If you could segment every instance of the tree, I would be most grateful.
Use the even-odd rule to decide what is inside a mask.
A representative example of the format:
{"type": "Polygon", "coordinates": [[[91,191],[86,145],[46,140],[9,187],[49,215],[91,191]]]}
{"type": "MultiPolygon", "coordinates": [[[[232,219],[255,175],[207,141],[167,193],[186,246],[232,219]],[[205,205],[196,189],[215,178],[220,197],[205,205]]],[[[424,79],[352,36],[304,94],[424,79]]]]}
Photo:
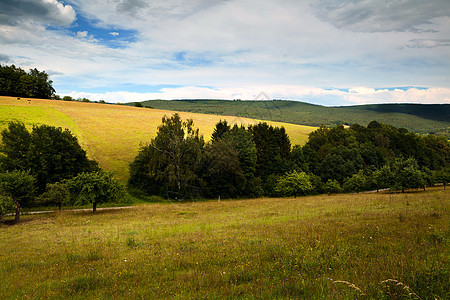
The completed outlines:
{"type": "Polygon", "coordinates": [[[227,121],[225,119],[224,121],[220,120],[216,125],[212,134],[211,139],[213,142],[218,140],[222,138],[224,134],[230,132],[231,128],[227,121]]]}
{"type": "Polygon", "coordinates": [[[388,188],[394,185],[395,181],[394,175],[389,164],[387,164],[378,169],[371,173],[372,181],[375,185],[378,193],[379,189],[388,188]]]}
{"type": "Polygon", "coordinates": [[[14,66],[0,66],[0,95],[23,97],[30,97],[50,99],[54,94],[56,92],[52,86],[53,82],[49,79],[49,75],[43,71],[42,72],[36,69],[32,69],[27,73],[23,70],[14,66]]]}
{"type": "Polygon", "coordinates": [[[435,175],[436,181],[443,184],[444,188],[445,189],[448,182],[450,182],[450,168],[448,167],[446,168],[442,168],[441,170],[437,171],[435,175]]]}
{"type": "Polygon", "coordinates": [[[401,158],[397,158],[392,162],[391,169],[393,171],[394,183],[391,187],[392,189],[405,191],[405,189],[411,188],[415,189],[424,187],[425,182],[422,173],[419,168],[416,160],[412,157],[407,159],[401,158]]]}
{"type": "Polygon", "coordinates": [[[48,205],[57,205],[59,209],[60,210],[61,210],[62,204],[67,201],[69,194],[66,184],[58,182],[51,184],[47,184],[46,191],[39,197],[39,201],[41,204],[48,205]]]}
{"type": "Polygon", "coordinates": [[[12,198],[12,197],[0,194],[0,222],[4,221],[3,220],[3,215],[4,215],[9,212],[14,210],[14,202],[12,198]]]}
{"type": "MultiPolygon", "coordinates": [[[[163,116],[162,123],[158,128],[157,136],[148,145],[141,147],[140,153],[145,155],[138,155],[135,160],[130,166],[130,173],[134,175],[130,179],[129,184],[133,186],[138,186],[142,184],[142,180],[137,175],[144,175],[147,179],[151,179],[150,184],[164,184],[167,198],[170,192],[181,198],[187,196],[192,195],[191,191],[198,182],[199,178],[198,174],[201,164],[202,153],[204,145],[203,137],[199,135],[199,129],[194,129],[192,120],[181,121],[179,114],[175,114],[171,117],[163,116]]],[[[148,188],[149,191],[155,188],[148,188]]]]}
{"type": "Polygon", "coordinates": [[[364,190],[366,186],[366,178],[361,169],[359,172],[353,175],[345,181],[343,185],[343,189],[346,191],[354,192],[358,193],[364,190]]]}
{"type": "Polygon", "coordinates": [[[276,187],[276,191],[281,195],[286,196],[292,196],[296,197],[298,195],[304,195],[309,193],[313,190],[313,186],[310,181],[309,176],[304,172],[292,171],[283,176],[279,179],[276,187]]]}
{"type": "Polygon", "coordinates": [[[66,181],[67,189],[69,191],[70,199],[70,203],[74,205],[83,205],[92,203],[93,207],[93,213],[95,213],[98,204],[112,202],[119,200],[125,195],[125,190],[121,183],[115,178],[111,172],[97,171],[96,172],[82,173],[71,179],[66,181]]]}
{"type": "Polygon", "coordinates": [[[2,142],[0,146],[0,153],[4,155],[0,155],[0,169],[3,169],[4,171],[23,170],[29,170],[28,157],[30,145],[30,141],[31,137],[30,134],[23,123],[14,121],[8,124],[8,127],[1,132],[2,142]]]}
{"type": "Polygon", "coordinates": [[[328,194],[329,195],[342,192],[342,190],[341,186],[337,180],[335,180],[329,179],[325,184],[323,187],[324,192],[328,194]]]}
{"type": "Polygon", "coordinates": [[[206,187],[205,189],[208,197],[212,197],[233,198],[242,195],[245,191],[245,187],[246,179],[240,165],[239,157],[237,152],[230,144],[223,140],[218,140],[207,145],[205,153],[205,171],[203,175],[203,179],[206,187]]]}
{"type": "Polygon", "coordinates": [[[21,206],[26,205],[33,198],[34,194],[34,186],[35,178],[27,172],[23,171],[19,171],[15,170],[15,171],[3,173],[0,173],[0,194],[4,197],[8,197],[13,200],[15,208],[15,222],[19,222],[20,218],[20,210],[21,206]]]}
{"type": "Polygon", "coordinates": [[[36,178],[36,183],[39,193],[44,192],[47,183],[53,183],[70,178],[82,172],[88,172],[98,169],[97,162],[88,159],[86,153],[78,143],[78,139],[67,130],[46,125],[34,126],[31,135],[27,130],[24,124],[19,122],[10,122],[7,129],[2,131],[2,143],[0,161],[2,169],[7,171],[18,170],[26,171],[30,169],[30,173],[36,178]]]}

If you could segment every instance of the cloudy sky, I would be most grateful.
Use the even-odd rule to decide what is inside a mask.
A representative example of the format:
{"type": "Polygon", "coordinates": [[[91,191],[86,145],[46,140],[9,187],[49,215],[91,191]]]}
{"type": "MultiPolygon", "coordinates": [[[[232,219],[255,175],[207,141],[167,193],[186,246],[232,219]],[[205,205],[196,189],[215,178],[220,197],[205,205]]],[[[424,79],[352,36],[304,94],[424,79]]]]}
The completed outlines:
{"type": "Polygon", "coordinates": [[[36,68],[50,74],[58,94],[115,102],[126,102],[153,99],[210,98],[223,99],[254,99],[262,90],[272,99],[290,99],[325,105],[344,105],[374,103],[450,103],[450,0],[445,0],[225,0],[0,0],[0,64],[14,64],[25,69],[36,68]]]}

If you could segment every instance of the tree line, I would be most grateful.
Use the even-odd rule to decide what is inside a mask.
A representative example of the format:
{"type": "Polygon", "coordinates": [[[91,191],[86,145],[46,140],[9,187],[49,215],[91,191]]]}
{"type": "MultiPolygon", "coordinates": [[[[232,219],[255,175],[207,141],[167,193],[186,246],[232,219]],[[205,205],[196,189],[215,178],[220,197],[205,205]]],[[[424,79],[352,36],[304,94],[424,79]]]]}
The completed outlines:
{"type": "Polygon", "coordinates": [[[114,178],[113,174],[102,170],[96,161],[88,159],[86,152],[79,144],[77,139],[70,131],[46,125],[33,126],[32,131],[28,131],[25,125],[20,122],[10,122],[7,128],[1,132],[2,142],[0,146],[0,220],[2,215],[10,211],[15,211],[15,220],[19,222],[21,207],[56,205],[60,207],[66,205],[82,205],[92,203],[94,212],[98,203],[114,201],[123,197],[125,191],[123,185],[114,178]]]}
{"type": "Polygon", "coordinates": [[[158,129],[157,136],[147,144],[141,147],[138,154],[130,165],[130,176],[128,184],[131,191],[141,191],[148,195],[157,195],[171,199],[214,198],[231,198],[267,196],[293,196],[318,193],[356,192],[386,188],[403,191],[410,188],[423,188],[436,182],[447,183],[449,179],[449,167],[450,149],[448,139],[431,135],[424,136],[411,133],[406,130],[373,121],[366,127],[356,124],[346,127],[340,125],[333,128],[322,126],[310,134],[307,143],[302,147],[298,145],[291,146],[289,138],[284,129],[261,123],[246,127],[236,125],[232,126],[225,121],[217,122],[210,142],[206,143],[195,127],[192,120],[182,120],[177,113],[171,117],[164,117],[158,129]]]}
{"type": "Polygon", "coordinates": [[[54,95],[56,90],[52,87],[53,81],[49,79],[49,75],[45,71],[40,71],[35,68],[31,69],[27,72],[20,68],[14,65],[8,66],[4,65],[0,65],[0,95],[4,96],[25,97],[51,99],[54,95]]]}

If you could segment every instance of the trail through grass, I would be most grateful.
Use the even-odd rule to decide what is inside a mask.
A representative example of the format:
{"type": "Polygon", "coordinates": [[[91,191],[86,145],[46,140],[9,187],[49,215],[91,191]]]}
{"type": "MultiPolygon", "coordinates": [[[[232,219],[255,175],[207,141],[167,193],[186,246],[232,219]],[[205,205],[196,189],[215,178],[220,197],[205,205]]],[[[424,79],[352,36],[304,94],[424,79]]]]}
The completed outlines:
{"type": "Polygon", "coordinates": [[[267,199],[171,204],[144,204],[128,210],[116,211],[102,211],[94,215],[89,212],[65,212],[46,215],[25,216],[19,225],[0,227],[0,293],[5,298],[73,298],[212,299],[405,299],[407,290],[390,279],[400,282],[423,299],[448,299],[449,257],[449,191],[434,187],[431,191],[402,194],[369,194],[322,196],[276,199],[267,199]]]}

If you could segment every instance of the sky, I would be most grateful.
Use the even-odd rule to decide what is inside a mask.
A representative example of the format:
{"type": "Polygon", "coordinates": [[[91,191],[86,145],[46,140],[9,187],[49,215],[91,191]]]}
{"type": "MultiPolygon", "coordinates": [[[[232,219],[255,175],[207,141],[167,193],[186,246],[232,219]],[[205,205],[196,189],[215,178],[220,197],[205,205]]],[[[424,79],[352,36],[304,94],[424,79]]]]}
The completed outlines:
{"type": "Polygon", "coordinates": [[[270,99],[296,100],[328,106],[379,103],[450,103],[450,0],[444,0],[228,0],[0,0],[0,65],[13,64],[26,70],[36,68],[49,74],[58,95],[66,95],[110,102],[131,102],[155,99],[231,99],[253,100],[262,92],[270,99]]]}

